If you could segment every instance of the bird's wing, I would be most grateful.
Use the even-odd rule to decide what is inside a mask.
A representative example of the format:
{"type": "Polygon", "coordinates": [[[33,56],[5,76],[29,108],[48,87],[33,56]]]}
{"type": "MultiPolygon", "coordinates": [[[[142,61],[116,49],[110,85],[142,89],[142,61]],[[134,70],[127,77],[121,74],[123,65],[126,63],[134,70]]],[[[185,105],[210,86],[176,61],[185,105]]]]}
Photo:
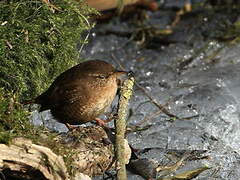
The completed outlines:
{"type": "Polygon", "coordinates": [[[51,93],[51,95],[49,99],[52,101],[53,106],[60,106],[68,104],[74,103],[77,101],[85,102],[87,100],[88,96],[88,91],[83,83],[77,81],[73,83],[62,84],[58,85],[57,84],[51,93]]]}

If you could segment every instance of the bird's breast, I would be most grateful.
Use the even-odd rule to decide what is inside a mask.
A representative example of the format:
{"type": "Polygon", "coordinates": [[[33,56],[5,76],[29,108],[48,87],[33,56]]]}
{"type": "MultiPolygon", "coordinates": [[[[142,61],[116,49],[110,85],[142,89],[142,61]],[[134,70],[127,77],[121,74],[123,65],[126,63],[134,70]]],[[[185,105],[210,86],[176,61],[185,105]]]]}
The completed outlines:
{"type": "Polygon", "coordinates": [[[117,91],[117,84],[115,81],[114,83],[110,83],[107,85],[103,87],[99,88],[99,89],[96,93],[93,98],[92,111],[96,112],[97,116],[106,111],[106,109],[110,106],[116,95],[117,91]]]}

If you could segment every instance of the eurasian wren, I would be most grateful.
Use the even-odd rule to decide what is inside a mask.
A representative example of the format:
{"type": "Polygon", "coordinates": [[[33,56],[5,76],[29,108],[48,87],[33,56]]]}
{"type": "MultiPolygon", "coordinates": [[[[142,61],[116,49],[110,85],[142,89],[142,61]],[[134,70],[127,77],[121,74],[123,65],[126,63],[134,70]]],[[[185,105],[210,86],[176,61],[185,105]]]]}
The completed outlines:
{"type": "Polygon", "coordinates": [[[97,117],[105,112],[105,111],[111,104],[113,100],[116,95],[119,84],[119,80],[123,74],[127,74],[127,72],[122,71],[118,71],[110,64],[106,62],[99,60],[91,60],[79,64],[69,69],[58,76],[46,92],[37,97],[34,102],[41,105],[40,112],[45,110],[50,109],[51,113],[58,121],[67,125],[78,125],[89,122],[93,120],[99,120],[97,117]]]}

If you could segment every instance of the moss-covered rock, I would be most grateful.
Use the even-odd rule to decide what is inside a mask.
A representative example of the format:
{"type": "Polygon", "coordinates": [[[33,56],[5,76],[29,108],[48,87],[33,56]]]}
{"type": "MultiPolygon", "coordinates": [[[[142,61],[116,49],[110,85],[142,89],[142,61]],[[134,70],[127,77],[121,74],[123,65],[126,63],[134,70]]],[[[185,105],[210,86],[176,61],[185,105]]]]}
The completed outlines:
{"type": "Polygon", "coordinates": [[[23,0],[9,0],[0,2],[0,83],[0,87],[19,93],[20,97],[29,98],[43,91],[53,80],[59,73],[76,64],[79,62],[79,54],[76,48],[77,44],[81,42],[81,33],[91,27],[87,21],[90,14],[94,12],[81,1],[67,0],[61,0],[55,1],[52,5],[43,0],[31,0],[27,1],[23,0]]]}

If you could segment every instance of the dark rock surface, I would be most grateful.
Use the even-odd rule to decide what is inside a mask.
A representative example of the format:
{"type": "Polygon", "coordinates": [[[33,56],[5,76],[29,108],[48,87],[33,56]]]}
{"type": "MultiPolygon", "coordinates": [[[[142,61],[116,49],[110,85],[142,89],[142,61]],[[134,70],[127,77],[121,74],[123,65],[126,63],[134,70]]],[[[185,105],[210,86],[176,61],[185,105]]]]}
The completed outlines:
{"type": "MultiPolygon", "coordinates": [[[[100,24],[92,31],[90,40],[81,53],[83,58],[92,59],[102,59],[116,65],[121,64],[125,69],[134,71],[138,83],[147,90],[150,95],[163,105],[167,103],[166,108],[181,119],[172,121],[166,114],[160,113],[158,109],[140,89],[136,87],[130,106],[132,114],[129,119],[129,125],[135,126],[144,121],[140,126],[151,125],[145,130],[131,133],[127,136],[131,144],[136,148],[156,147],[160,148],[182,150],[207,150],[206,154],[212,159],[193,161],[185,163],[184,170],[206,165],[213,168],[194,178],[199,180],[208,179],[218,180],[223,179],[238,179],[240,175],[240,125],[239,121],[240,113],[240,45],[237,39],[237,34],[229,33],[238,20],[239,9],[218,7],[205,8],[201,7],[181,16],[180,20],[173,29],[173,34],[163,35],[146,36],[146,41],[139,46],[139,42],[147,32],[140,33],[138,29],[144,26],[150,26],[156,29],[163,29],[170,25],[175,16],[175,11],[171,10],[171,4],[165,9],[161,9],[156,12],[146,12],[147,18],[139,22],[133,17],[123,21],[116,19],[104,24],[100,24]],[[137,35],[134,40],[130,39],[133,35],[137,35]],[[183,118],[194,116],[193,118],[185,119],[183,118]]],[[[143,157],[152,158],[164,164],[163,150],[153,150],[142,155],[143,157]]],[[[129,180],[142,179],[136,175],[129,175],[129,180]]]]}

